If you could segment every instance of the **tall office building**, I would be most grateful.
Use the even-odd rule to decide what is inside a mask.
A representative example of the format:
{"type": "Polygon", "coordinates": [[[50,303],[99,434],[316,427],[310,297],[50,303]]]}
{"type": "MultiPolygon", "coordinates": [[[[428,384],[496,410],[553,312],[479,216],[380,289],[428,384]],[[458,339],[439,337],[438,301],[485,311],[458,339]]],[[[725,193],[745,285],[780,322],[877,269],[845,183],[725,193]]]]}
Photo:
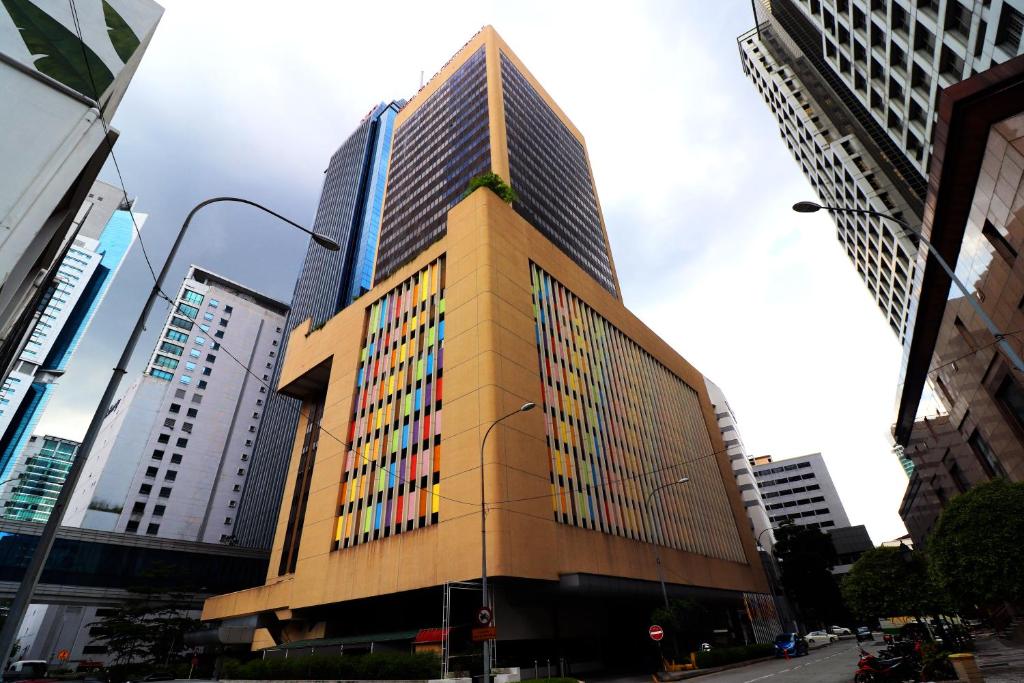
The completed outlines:
{"type": "Polygon", "coordinates": [[[0,251],[0,381],[5,380],[21,354],[36,320],[36,312],[46,307],[46,299],[58,281],[57,272],[75,237],[74,220],[118,135],[109,125],[154,33],[163,9],[151,0],[81,0],[73,4],[56,0],[11,0],[0,3],[0,85],[4,106],[0,110],[0,251]]]}
{"type": "Polygon", "coordinates": [[[269,392],[267,387],[277,361],[287,309],[285,305],[213,273],[193,266],[183,283],[165,323],[145,374],[137,379],[118,402],[110,408],[68,508],[65,525],[213,543],[231,537],[256,433],[269,392]]]}
{"type": "MultiPolygon", "coordinates": [[[[371,287],[384,192],[395,119],[405,100],[375,106],[332,157],[326,171],[314,230],[333,239],[342,247],[335,253],[311,243],[302,271],[297,281],[285,328],[289,332],[308,318],[317,327],[371,287]]],[[[242,496],[234,535],[237,542],[248,547],[269,547],[272,540],[288,461],[291,455],[292,436],[298,423],[299,402],[274,392],[268,399],[252,455],[252,463],[242,496]]],[[[277,387],[280,369],[275,366],[270,386],[277,387]]],[[[286,335],[282,342],[282,356],[287,346],[286,335]]]]}
{"type": "Polygon", "coordinates": [[[825,530],[850,526],[849,520],[821,454],[817,453],[778,461],[770,456],[759,456],[752,459],[754,476],[767,510],[771,524],[776,528],[784,521],[825,530]]]}
{"type": "MultiPolygon", "coordinates": [[[[903,0],[773,0],[754,17],[758,26],[738,39],[743,67],[778,120],[780,132],[824,204],[892,213],[919,229],[922,220],[939,94],[951,85],[1022,52],[1023,0],[965,4],[958,0],[907,1],[903,0]]],[[[872,217],[842,214],[835,216],[838,237],[890,325],[905,345],[916,308],[911,288],[923,265],[918,262],[916,247],[899,225],[872,217]]]]}
{"type": "Polygon", "coordinates": [[[512,207],[615,296],[621,296],[583,136],[489,26],[479,32],[488,40],[472,40],[414,97],[415,106],[407,107],[397,118],[376,267],[376,282],[382,281],[445,233],[447,212],[461,199],[472,177],[492,171],[508,182],[519,195],[512,207]]]}
{"type": "Polygon", "coordinates": [[[764,548],[771,548],[774,543],[772,528],[754,474],[752,463],[744,445],[739,431],[737,419],[721,389],[709,379],[705,377],[705,383],[731,466],[755,538],[764,548]]]}
{"type": "Polygon", "coordinates": [[[141,230],[147,215],[135,213],[133,223],[131,203],[125,201],[121,190],[105,183],[95,182],[76,220],[76,237],[61,261],[45,306],[40,310],[15,366],[0,386],[0,481],[8,479],[81,339],[90,324],[136,237],[135,223],[141,230]]]}
{"type": "MultiPolygon", "coordinates": [[[[459,201],[462,189],[439,182],[434,170],[455,159],[474,160],[483,139],[492,153],[513,147],[460,132],[464,118],[484,127],[502,121],[500,93],[479,82],[481,68],[491,86],[504,63],[510,93],[539,98],[544,107],[533,115],[550,117],[583,148],[570,122],[490,26],[478,33],[398,115],[375,286],[319,328],[301,325],[291,336],[278,388],[303,403],[265,585],[207,600],[203,618],[228,622],[259,615],[253,647],[315,647],[344,641],[352,646],[410,643],[421,629],[440,628],[446,652],[472,647],[459,624],[470,623],[480,605],[480,593],[452,589],[481,578],[480,504],[486,502],[487,573],[502,659],[525,662],[559,651],[569,664],[634,657],[661,597],[655,553],[657,543],[669,596],[698,599],[708,607],[708,625],[733,642],[770,641],[780,629],[758,553],[701,374],[627,310],[618,298],[613,271],[596,268],[601,262],[583,257],[605,242],[599,221],[592,242],[566,247],[566,237],[543,227],[547,209],[536,208],[539,225],[483,187],[459,201]],[[434,157],[407,151],[401,173],[398,146],[452,103],[459,103],[450,137],[417,139],[435,147],[434,157]],[[409,237],[402,252],[388,234],[409,237]],[[408,202],[409,223],[393,202],[408,202]]],[[[542,135],[516,153],[539,160],[540,173],[562,173],[561,145],[542,135]]],[[[546,206],[568,215],[577,206],[568,194],[546,206]]],[[[522,182],[523,206],[545,207],[543,196],[527,205],[529,182],[522,182]]]]}
{"type": "Polygon", "coordinates": [[[10,473],[8,481],[0,486],[0,498],[3,502],[0,514],[3,518],[21,521],[43,522],[47,520],[73,461],[77,454],[79,442],[47,435],[30,437],[24,453],[10,473]]]}

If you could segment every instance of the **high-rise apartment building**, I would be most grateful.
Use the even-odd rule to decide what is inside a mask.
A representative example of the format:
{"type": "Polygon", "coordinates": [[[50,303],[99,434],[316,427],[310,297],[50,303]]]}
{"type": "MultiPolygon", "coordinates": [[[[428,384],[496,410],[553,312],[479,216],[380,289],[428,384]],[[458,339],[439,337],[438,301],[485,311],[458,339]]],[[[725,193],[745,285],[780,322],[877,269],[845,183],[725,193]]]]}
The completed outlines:
{"type": "MultiPolygon", "coordinates": [[[[305,320],[311,319],[316,328],[371,287],[395,118],[406,101],[400,100],[374,107],[332,157],[326,171],[313,230],[336,241],[342,248],[334,253],[311,243],[303,268],[296,284],[285,328],[289,332],[305,320]]],[[[243,492],[234,533],[235,541],[248,547],[269,547],[272,540],[295,429],[298,422],[299,402],[273,391],[268,398],[253,450],[250,469],[243,492]]],[[[275,366],[269,386],[276,387],[279,379],[280,366],[275,366]]],[[[281,356],[286,351],[287,335],[282,340],[281,356]]]]}
{"type": "Polygon", "coordinates": [[[256,434],[267,399],[270,379],[277,362],[288,306],[206,270],[193,266],[182,284],[145,372],[110,409],[71,501],[65,525],[177,539],[216,543],[231,536],[256,434]]]}
{"type": "Polygon", "coordinates": [[[705,377],[705,383],[731,466],[755,538],[764,548],[770,548],[774,543],[772,528],[754,474],[752,463],[744,445],[739,431],[737,419],[721,389],[709,379],[705,377]]]}
{"type": "Polygon", "coordinates": [[[14,0],[0,3],[0,82],[4,105],[0,112],[0,253],[0,380],[4,380],[18,360],[35,322],[36,312],[46,307],[46,299],[58,281],[57,272],[75,237],[74,221],[118,135],[109,125],[152,37],[163,10],[151,0],[82,0],[73,4],[56,0],[14,0]],[[59,45],[59,58],[44,46],[59,45]]]}
{"type": "Polygon", "coordinates": [[[126,202],[120,189],[102,182],[95,182],[79,212],[75,227],[75,237],[58,267],[44,307],[39,310],[26,342],[12,371],[0,384],[0,481],[7,479],[17,464],[34,429],[81,339],[87,329],[136,237],[135,226],[142,228],[147,215],[135,213],[133,222],[131,202],[126,202]]]}
{"type": "Polygon", "coordinates": [[[43,522],[47,520],[77,452],[80,442],[47,435],[46,436],[31,436],[22,456],[8,476],[8,481],[0,486],[0,498],[3,502],[0,514],[3,518],[21,521],[43,522]]]}
{"type": "MultiPolygon", "coordinates": [[[[471,622],[482,600],[493,605],[501,659],[525,662],[558,651],[569,663],[634,656],[635,649],[613,645],[643,640],[653,608],[660,604],[656,543],[669,595],[701,600],[708,608],[708,624],[735,642],[770,641],[779,629],[763,568],[702,376],[621,304],[611,271],[591,273],[599,263],[580,256],[596,245],[579,243],[576,251],[485,187],[458,201],[463,189],[439,182],[434,169],[459,159],[474,160],[484,139],[490,150],[512,150],[499,136],[461,134],[463,118],[486,127],[501,121],[500,67],[513,68],[543,104],[542,118],[552,113],[583,149],[570,123],[491,27],[484,28],[398,114],[375,287],[317,329],[303,324],[291,334],[278,389],[302,403],[265,585],[207,600],[203,618],[231,622],[259,615],[253,647],[308,647],[329,643],[411,642],[420,629],[440,628],[446,652],[473,647],[457,625],[471,622]],[[436,146],[434,155],[404,151],[407,166],[397,177],[400,145],[410,145],[420,111],[440,116],[453,101],[459,114],[445,130],[463,142],[452,148],[448,136],[423,133],[416,143],[436,146]],[[482,578],[481,504],[486,504],[488,597],[452,588],[482,578]],[[395,223],[404,210],[417,219],[395,223]]],[[[521,155],[538,160],[542,173],[562,173],[554,138],[537,137],[521,155]]],[[[575,212],[574,198],[552,199],[551,210],[575,212]]],[[[509,178],[506,166],[480,166],[509,178]]]]}
{"type": "Polygon", "coordinates": [[[375,273],[377,283],[388,277],[445,233],[447,212],[461,199],[471,178],[492,171],[508,182],[518,195],[512,207],[615,296],[621,296],[583,136],[489,26],[479,32],[488,40],[471,40],[418,94],[397,117],[375,273]]]}
{"type": "Polygon", "coordinates": [[[851,525],[823,458],[820,452],[808,455],[780,460],[767,456],[761,456],[753,459],[753,473],[772,525],[776,528],[785,522],[827,530],[851,525]]]}
{"type": "MultiPolygon", "coordinates": [[[[945,88],[1022,52],[1023,0],[965,4],[959,0],[838,0],[772,0],[763,11],[757,5],[756,28],[738,38],[743,67],[777,118],[782,136],[824,204],[892,214],[918,228],[922,222],[939,93],[945,88]]],[[[905,345],[917,307],[911,289],[921,269],[915,244],[897,224],[867,215],[836,214],[837,236],[894,331],[905,345]]]]}

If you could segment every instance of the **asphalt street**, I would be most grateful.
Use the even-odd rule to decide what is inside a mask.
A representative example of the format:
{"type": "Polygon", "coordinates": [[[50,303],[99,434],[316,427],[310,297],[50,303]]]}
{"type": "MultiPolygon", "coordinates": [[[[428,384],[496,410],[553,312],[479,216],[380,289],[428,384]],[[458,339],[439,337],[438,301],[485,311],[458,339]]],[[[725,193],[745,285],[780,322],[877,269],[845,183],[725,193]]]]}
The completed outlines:
{"type": "Polygon", "coordinates": [[[791,682],[838,683],[850,683],[856,670],[859,656],[858,646],[855,640],[844,640],[814,649],[806,656],[789,660],[781,659],[763,662],[699,677],[691,680],[702,683],[752,683],[756,682],[773,683],[791,682]]]}

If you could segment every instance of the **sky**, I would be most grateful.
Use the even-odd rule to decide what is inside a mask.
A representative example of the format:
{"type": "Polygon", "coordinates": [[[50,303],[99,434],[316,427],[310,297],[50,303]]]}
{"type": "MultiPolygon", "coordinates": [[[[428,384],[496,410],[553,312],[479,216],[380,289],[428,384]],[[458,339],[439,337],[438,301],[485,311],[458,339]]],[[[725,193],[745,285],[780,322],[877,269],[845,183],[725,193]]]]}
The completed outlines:
{"type": "MultiPolygon", "coordinates": [[[[312,225],[328,158],[374,104],[414,94],[482,25],[492,24],[585,136],[625,302],[639,317],[726,393],[749,453],[783,458],[821,451],[853,524],[865,524],[876,544],[904,534],[897,510],[908,481],[890,448],[900,350],[898,341],[847,259],[827,216],[794,214],[792,203],[816,197],[780,138],[773,117],[741,70],[736,37],[754,26],[747,0],[632,2],[413,2],[369,3],[164,0],[166,12],[112,124],[121,134],[114,151],[129,195],[137,198],[136,210],[149,214],[142,240],[157,270],[189,208],[209,196],[234,195],[256,200],[300,223],[312,225]]],[[[301,234],[249,207],[221,204],[198,213],[167,284],[173,291],[192,262],[288,302],[307,245],[301,234]]],[[[138,243],[130,254],[36,431],[80,439],[152,283],[138,243]]],[[[158,304],[121,390],[143,369],[167,308],[158,304]]],[[[100,179],[119,182],[109,162],[100,179]]]]}

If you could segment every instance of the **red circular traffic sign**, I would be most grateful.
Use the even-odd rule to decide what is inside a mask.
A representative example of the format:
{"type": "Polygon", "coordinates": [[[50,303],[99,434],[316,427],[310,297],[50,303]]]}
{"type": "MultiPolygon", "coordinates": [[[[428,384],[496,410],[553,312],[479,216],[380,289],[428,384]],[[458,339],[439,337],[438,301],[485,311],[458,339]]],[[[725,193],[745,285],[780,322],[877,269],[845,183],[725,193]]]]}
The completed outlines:
{"type": "Polygon", "coordinates": [[[661,641],[664,636],[664,632],[661,626],[657,625],[653,625],[649,627],[649,635],[652,640],[657,641],[661,641]]]}

